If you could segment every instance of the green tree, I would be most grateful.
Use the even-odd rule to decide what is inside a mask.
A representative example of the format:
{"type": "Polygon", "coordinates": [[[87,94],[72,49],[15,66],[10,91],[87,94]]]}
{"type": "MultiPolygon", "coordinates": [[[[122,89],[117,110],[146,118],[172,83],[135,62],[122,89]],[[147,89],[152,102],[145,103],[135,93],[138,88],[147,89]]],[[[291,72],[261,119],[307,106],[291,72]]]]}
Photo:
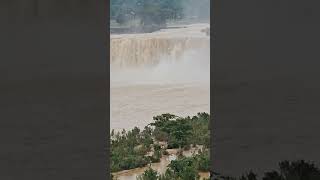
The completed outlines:
{"type": "Polygon", "coordinates": [[[111,19],[115,19],[119,24],[124,24],[133,19],[140,19],[140,23],[144,26],[153,25],[157,25],[164,26],[167,19],[180,19],[183,15],[183,11],[182,0],[111,0],[110,7],[110,15],[111,19]]]}
{"type": "Polygon", "coordinates": [[[157,180],[159,176],[157,172],[158,171],[156,171],[149,167],[142,175],[137,178],[139,180],[157,180]]]}
{"type": "Polygon", "coordinates": [[[199,179],[198,171],[196,169],[193,162],[193,158],[189,158],[185,157],[180,159],[171,161],[172,162],[168,165],[169,169],[166,171],[172,171],[171,175],[172,174],[176,179],[188,180],[192,180],[199,179]]]}

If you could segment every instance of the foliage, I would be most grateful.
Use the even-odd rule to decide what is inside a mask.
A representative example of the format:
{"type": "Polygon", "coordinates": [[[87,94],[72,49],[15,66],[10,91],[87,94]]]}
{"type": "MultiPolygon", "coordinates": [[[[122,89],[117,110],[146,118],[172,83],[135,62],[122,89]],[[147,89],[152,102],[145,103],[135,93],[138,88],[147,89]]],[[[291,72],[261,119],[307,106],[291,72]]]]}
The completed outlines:
{"type": "Polygon", "coordinates": [[[156,140],[161,141],[168,141],[168,148],[179,148],[196,144],[200,145],[204,145],[209,148],[210,137],[209,126],[210,117],[208,113],[198,113],[197,116],[183,118],[170,114],[163,114],[159,116],[154,117],[155,122],[150,124],[151,126],[155,127],[153,134],[156,140]]]}
{"type": "MultiPolygon", "coordinates": [[[[155,119],[155,123],[151,123],[152,126],[155,126],[155,129],[163,134],[165,134],[168,136],[164,139],[168,139],[168,148],[179,148],[184,146],[188,144],[187,143],[188,138],[191,134],[191,130],[192,128],[186,120],[187,119],[179,118],[175,120],[171,119],[176,117],[175,116],[170,114],[163,114],[162,116],[158,116],[153,119],[155,119]]],[[[154,137],[158,140],[159,140],[158,137],[154,137]]]]}
{"type": "Polygon", "coordinates": [[[203,145],[207,147],[209,147],[210,143],[210,130],[209,132],[210,115],[207,113],[198,113],[197,116],[193,116],[190,121],[190,123],[192,127],[192,135],[190,139],[190,144],[194,144],[203,145]]]}
{"type": "MultiPolygon", "coordinates": [[[[169,148],[179,148],[182,152],[182,147],[187,148],[196,143],[201,143],[198,145],[206,145],[206,141],[200,139],[209,136],[208,128],[210,116],[206,113],[198,113],[198,115],[191,118],[189,117],[183,118],[170,114],[162,114],[153,118],[154,122],[150,124],[152,126],[146,126],[143,131],[136,127],[130,131],[124,131],[115,133],[113,130],[111,133],[111,171],[113,172],[131,169],[139,167],[143,167],[151,163],[159,162],[163,154],[168,154],[168,152],[160,146],[160,144],[154,142],[154,138],[156,141],[163,140],[167,142],[169,148]],[[150,156],[146,155],[152,150],[154,155],[150,156]]],[[[198,171],[207,171],[209,168],[209,151],[203,151],[189,159],[181,158],[183,160],[177,162],[173,161],[171,172],[168,171],[162,178],[167,178],[164,176],[174,175],[180,178],[185,178],[189,179],[194,176],[193,173],[197,174],[198,171]],[[192,162],[182,174],[173,167],[186,163],[188,161],[192,162]]]]}
{"type": "Polygon", "coordinates": [[[188,158],[186,157],[181,159],[172,161],[171,162],[168,167],[169,167],[168,171],[172,171],[172,173],[176,179],[194,180],[199,178],[198,172],[194,164],[193,158],[188,158]]]}
{"type": "MultiPolygon", "coordinates": [[[[183,157],[176,160],[171,161],[166,172],[164,174],[160,175],[156,178],[153,180],[174,180],[172,179],[179,180],[196,180],[200,178],[198,174],[199,171],[209,171],[210,164],[209,155],[209,151],[207,150],[205,151],[199,152],[199,154],[192,157],[183,157]]],[[[147,172],[151,170],[146,170],[144,174],[149,173],[147,172]]]]}
{"type": "Polygon", "coordinates": [[[142,175],[137,178],[139,180],[157,180],[159,176],[158,175],[157,171],[156,171],[149,167],[150,168],[146,170],[142,175]]]}
{"type": "Polygon", "coordinates": [[[123,24],[133,19],[140,19],[142,25],[151,24],[163,25],[167,19],[180,19],[183,15],[183,11],[182,4],[183,0],[110,0],[110,15],[111,19],[115,19],[118,23],[123,24]]]}
{"type": "Polygon", "coordinates": [[[184,11],[185,16],[194,17],[196,16],[198,20],[204,19],[208,19],[210,16],[210,0],[184,0],[184,7],[183,5],[184,11]]]}
{"type": "Polygon", "coordinates": [[[111,137],[111,170],[112,172],[146,166],[151,160],[144,156],[150,150],[150,146],[153,142],[150,129],[149,130],[147,126],[141,133],[139,128],[136,127],[132,130],[127,132],[124,130],[121,132],[115,133],[112,130],[111,137]]]}
{"type": "Polygon", "coordinates": [[[198,171],[206,172],[210,171],[210,155],[209,150],[203,150],[193,157],[194,159],[195,166],[198,171]]]}

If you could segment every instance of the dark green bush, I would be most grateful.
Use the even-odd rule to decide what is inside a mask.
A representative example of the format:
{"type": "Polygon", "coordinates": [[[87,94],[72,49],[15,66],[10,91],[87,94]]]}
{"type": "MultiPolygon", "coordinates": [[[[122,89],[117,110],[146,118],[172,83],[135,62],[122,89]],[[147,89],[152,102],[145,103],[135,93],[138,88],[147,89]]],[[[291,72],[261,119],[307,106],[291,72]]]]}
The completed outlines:
{"type": "Polygon", "coordinates": [[[151,168],[150,168],[146,170],[142,175],[137,178],[139,180],[157,180],[159,176],[157,172],[158,171],[156,171],[151,168]]]}

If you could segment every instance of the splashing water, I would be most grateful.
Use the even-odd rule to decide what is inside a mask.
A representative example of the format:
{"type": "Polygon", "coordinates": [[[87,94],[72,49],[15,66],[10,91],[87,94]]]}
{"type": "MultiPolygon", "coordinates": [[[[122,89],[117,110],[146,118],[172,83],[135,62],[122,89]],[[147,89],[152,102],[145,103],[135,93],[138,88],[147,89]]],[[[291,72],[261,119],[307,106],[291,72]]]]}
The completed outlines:
{"type": "Polygon", "coordinates": [[[170,113],[182,116],[193,115],[199,112],[209,112],[210,91],[209,86],[210,82],[210,37],[203,30],[210,27],[208,24],[194,24],[183,28],[160,30],[162,31],[146,34],[133,34],[111,35],[111,59],[110,63],[111,69],[111,129],[130,129],[137,126],[142,128],[152,121],[152,117],[164,113],[170,113]]]}

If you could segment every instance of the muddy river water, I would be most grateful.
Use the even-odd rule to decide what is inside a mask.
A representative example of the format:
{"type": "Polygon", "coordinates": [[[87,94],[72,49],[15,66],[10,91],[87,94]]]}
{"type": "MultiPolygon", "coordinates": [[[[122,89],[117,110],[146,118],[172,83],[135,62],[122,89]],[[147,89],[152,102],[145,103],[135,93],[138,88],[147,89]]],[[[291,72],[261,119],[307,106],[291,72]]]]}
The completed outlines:
{"type": "MultiPolygon", "coordinates": [[[[111,92],[111,107],[110,111],[111,117],[110,128],[116,130],[127,129],[131,129],[136,126],[142,128],[153,121],[151,117],[165,113],[171,113],[180,116],[192,116],[199,112],[209,112],[210,106],[210,37],[203,31],[209,28],[209,24],[193,24],[182,28],[161,30],[157,32],[145,34],[127,34],[115,35],[111,34],[110,48],[111,60],[110,64],[111,77],[110,82],[111,92]]],[[[140,168],[132,170],[116,173],[119,180],[133,180],[138,175],[142,174],[146,168],[140,168]]],[[[165,172],[166,168],[174,154],[172,155],[163,157],[160,163],[151,164],[153,168],[161,173],[165,172]]]]}
{"type": "Polygon", "coordinates": [[[190,116],[194,115],[198,112],[209,112],[210,90],[209,88],[210,82],[210,44],[209,37],[202,30],[208,28],[209,24],[197,24],[195,25],[190,25],[185,28],[162,30],[162,31],[146,34],[131,34],[111,35],[111,81],[111,120],[110,124],[111,128],[116,130],[133,128],[134,126],[143,127],[152,121],[152,117],[164,113],[171,113],[182,116],[190,116]]]}

